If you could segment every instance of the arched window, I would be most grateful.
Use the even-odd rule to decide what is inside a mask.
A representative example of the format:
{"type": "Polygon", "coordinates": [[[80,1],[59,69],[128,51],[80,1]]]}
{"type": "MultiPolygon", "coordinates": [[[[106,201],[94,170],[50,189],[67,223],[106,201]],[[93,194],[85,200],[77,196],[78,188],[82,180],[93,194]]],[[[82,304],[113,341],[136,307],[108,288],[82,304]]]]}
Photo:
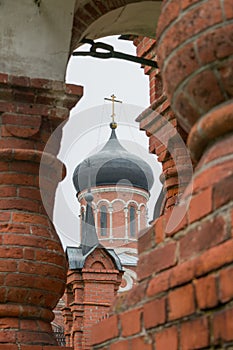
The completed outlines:
{"type": "Polygon", "coordinates": [[[100,230],[101,236],[107,236],[107,207],[104,205],[102,205],[100,209],[100,230]]]}
{"type": "Polygon", "coordinates": [[[130,211],[129,209],[130,213],[130,237],[135,237],[136,235],[136,213],[135,208],[134,206],[130,206],[130,211]]]}

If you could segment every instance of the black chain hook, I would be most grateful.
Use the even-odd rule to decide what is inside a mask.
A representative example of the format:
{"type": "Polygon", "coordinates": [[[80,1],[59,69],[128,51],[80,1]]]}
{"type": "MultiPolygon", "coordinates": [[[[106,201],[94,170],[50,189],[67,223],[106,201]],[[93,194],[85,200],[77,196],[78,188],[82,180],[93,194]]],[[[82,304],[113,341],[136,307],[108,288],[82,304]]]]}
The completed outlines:
{"type": "Polygon", "coordinates": [[[113,46],[110,45],[105,43],[99,42],[97,42],[97,43],[90,39],[83,39],[82,42],[83,43],[91,44],[90,51],[84,52],[86,51],[81,51],[73,52],[72,56],[89,56],[97,58],[105,59],[110,58],[114,58],[126,60],[138,63],[146,66],[150,66],[156,68],[158,68],[157,62],[150,60],[144,58],[138,57],[120,52],[114,50],[113,46]],[[101,51],[101,52],[97,50],[104,50],[105,52],[101,51]]]}

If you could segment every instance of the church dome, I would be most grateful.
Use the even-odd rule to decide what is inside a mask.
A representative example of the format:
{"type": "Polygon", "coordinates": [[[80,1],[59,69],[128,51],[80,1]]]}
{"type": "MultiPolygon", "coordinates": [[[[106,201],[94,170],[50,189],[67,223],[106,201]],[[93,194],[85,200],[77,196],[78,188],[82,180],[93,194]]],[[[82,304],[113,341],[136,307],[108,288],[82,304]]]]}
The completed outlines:
{"type": "Polygon", "coordinates": [[[101,150],[79,164],[76,168],[73,175],[73,182],[78,195],[82,191],[88,188],[88,186],[93,187],[115,185],[130,185],[137,188],[146,190],[148,193],[152,185],[154,180],[151,168],[146,162],[137,156],[129,152],[122,146],[117,138],[115,130],[116,126],[116,123],[111,123],[112,132],[110,138],[101,150]]]}

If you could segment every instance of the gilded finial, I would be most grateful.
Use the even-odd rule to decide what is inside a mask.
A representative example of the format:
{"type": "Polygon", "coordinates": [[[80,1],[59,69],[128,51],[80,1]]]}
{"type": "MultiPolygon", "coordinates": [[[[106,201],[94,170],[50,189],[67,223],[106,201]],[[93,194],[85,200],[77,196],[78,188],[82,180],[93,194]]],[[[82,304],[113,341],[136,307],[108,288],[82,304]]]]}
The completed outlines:
{"type": "Polygon", "coordinates": [[[110,98],[106,98],[104,99],[112,102],[112,113],[111,118],[112,116],[112,122],[110,124],[111,129],[116,129],[117,127],[117,123],[115,121],[115,102],[120,103],[122,103],[122,101],[118,100],[116,100],[116,97],[113,93],[111,96],[111,100],[110,98]]]}

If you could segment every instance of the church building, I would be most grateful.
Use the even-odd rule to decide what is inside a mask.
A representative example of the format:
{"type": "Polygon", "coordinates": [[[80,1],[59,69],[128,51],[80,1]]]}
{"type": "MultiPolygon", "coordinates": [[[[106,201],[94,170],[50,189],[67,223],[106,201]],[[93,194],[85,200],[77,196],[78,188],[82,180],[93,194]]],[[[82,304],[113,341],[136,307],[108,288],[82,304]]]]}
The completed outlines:
{"type": "MultiPolygon", "coordinates": [[[[71,350],[72,338],[84,349],[89,347],[93,350],[149,350],[232,349],[233,339],[233,190],[233,11],[232,0],[36,0],[0,0],[0,52],[0,253],[0,350],[60,350],[50,325],[54,318],[53,310],[66,290],[65,315],[67,344],[63,349],[71,350]],[[150,82],[150,104],[137,119],[149,139],[149,152],[155,154],[162,165],[163,203],[156,219],[138,238],[137,285],[126,292],[118,294],[112,303],[121,282],[123,269],[132,252],[118,249],[120,245],[134,249],[137,232],[144,225],[145,205],[151,182],[149,175],[147,186],[138,168],[133,172],[128,172],[126,177],[132,184],[126,192],[115,191],[120,201],[114,202],[112,186],[123,187],[119,184],[122,158],[114,158],[115,153],[126,155],[126,170],[132,157],[118,145],[112,154],[113,158],[105,158],[114,143],[118,143],[114,129],[110,139],[98,155],[108,161],[97,172],[96,181],[91,183],[96,160],[90,157],[75,173],[75,186],[84,216],[81,245],[65,255],[51,218],[57,185],[65,175],[63,164],[57,158],[60,147],[62,132],[57,136],[52,148],[47,149],[46,144],[59,125],[68,120],[70,111],[90,89],[79,85],[80,79],[74,84],[66,84],[65,77],[68,61],[73,52],[85,42],[92,43],[88,55],[106,58],[133,58],[116,51],[110,45],[103,53],[95,40],[112,35],[124,35],[137,46],[137,60],[146,59],[155,65],[142,64],[150,82]],[[101,183],[99,173],[105,175],[109,164],[119,166],[112,171],[115,183],[111,183],[107,175],[101,183]],[[51,207],[45,211],[43,195],[45,193],[51,207]],[[81,173],[90,174],[89,182],[83,184],[81,173]],[[89,329],[86,320],[92,320],[95,325],[89,329]],[[70,268],[67,279],[67,256],[70,268]]],[[[90,69],[85,73],[91,77],[90,69]]]]}
{"type": "Polygon", "coordinates": [[[66,290],[64,295],[65,305],[63,311],[65,326],[66,345],[74,346],[74,350],[90,348],[90,336],[92,326],[102,318],[107,316],[108,310],[115,297],[117,292],[122,292],[131,289],[136,282],[137,248],[137,240],[140,230],[147,227],[147,202],[149,198],[149,191],[153,184],[153,174],[149,165],[142,159],[126,150],[119,141],[116,132],[117,125],[112,114],[113,121],[110,125],[111,131],[109,139],[99,152],[86,159],[77,166],[73,175],[73,181],[80,204],[80,221],[81,243],[79,247],[67,247],[66,251],[69,267],[66,290]]]}

